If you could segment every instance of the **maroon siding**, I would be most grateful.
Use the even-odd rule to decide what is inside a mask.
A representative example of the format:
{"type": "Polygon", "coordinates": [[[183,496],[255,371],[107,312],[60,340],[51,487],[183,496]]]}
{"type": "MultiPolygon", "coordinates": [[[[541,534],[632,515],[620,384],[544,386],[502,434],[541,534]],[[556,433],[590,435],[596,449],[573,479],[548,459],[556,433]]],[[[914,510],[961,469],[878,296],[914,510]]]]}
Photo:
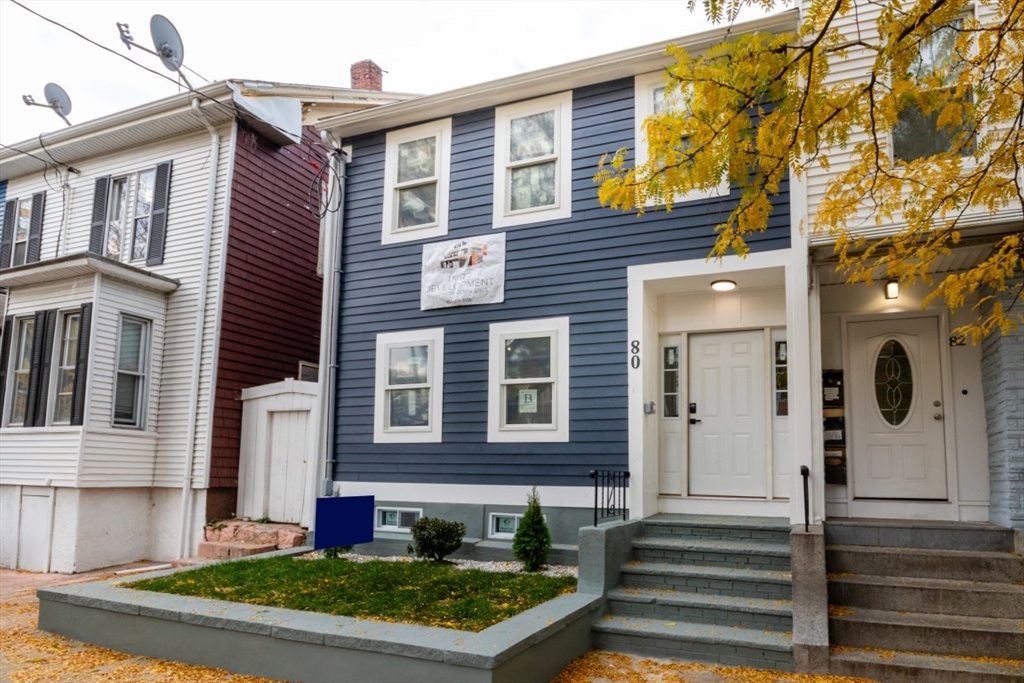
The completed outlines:
{"type": "Polygon", "coordinates": [[[319,223],[315,196],[311,205],[310,188],[327,159],[313,128],[306,128],[301,144],[279,148],[239,121],[231,194],[226,269],[212,436],[211,489],[211,504],[218,509],[207,513],[233,514],[235,492],[222,489],[237,489],[243,389],[296,376],[299,360],[318,362],[322,280],[316,275],[319,223]]]}

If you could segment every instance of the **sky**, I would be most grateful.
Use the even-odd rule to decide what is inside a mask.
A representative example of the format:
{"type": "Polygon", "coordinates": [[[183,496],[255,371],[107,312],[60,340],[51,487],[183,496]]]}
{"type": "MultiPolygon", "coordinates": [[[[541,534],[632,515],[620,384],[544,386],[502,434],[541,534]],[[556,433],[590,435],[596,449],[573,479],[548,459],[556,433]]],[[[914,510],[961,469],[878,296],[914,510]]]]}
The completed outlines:
{"type": "MultiPolygon", "coordinates": [[[[699,12],[691,15],[684,0],[493,1],[487,0],[448,2],[380,0],[373,2],[326,0],[161,0],[108,1],[18,0],[21,4],[111,49],[115,55],[31,13],[11,0],[0,0],[0,143],[13,144],[66,126],[55,113],[23,104],[23,94],[43,103],[43,88],[49,81],[61,85],[73,101],[69,121],[78,124],[178,92],[178,85],[123,59],[127,57],[150,69],[173,78],[156,57],[138,49],[129,50],[121,43],[116,22],[127,23],[136,42],[151,49],[149,21],[153,14],[163,14],[176,26],[184,44],[184,65],[203,77],[185,71],[194,86],[231,77],[289,83],[349,87],[349,65],[369,57],[384,70],[384,90],[431,94],[638,46],[667,41],[712,27],[699,12]]],[[[759,16],[754,10],[740,19],[759,16]]]]}

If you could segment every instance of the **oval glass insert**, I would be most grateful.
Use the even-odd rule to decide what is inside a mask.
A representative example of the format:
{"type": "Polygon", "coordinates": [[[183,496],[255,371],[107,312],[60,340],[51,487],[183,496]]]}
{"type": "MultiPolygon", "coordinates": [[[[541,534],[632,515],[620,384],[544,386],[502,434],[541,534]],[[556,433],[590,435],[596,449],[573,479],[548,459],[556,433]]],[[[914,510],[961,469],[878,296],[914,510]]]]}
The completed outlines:
{"type": "Polygon", "coordinates": [[[880,349],[875,364],[875,392],[876,402],[883,419],[891,425],[898,426],[904,423],[909,413],[913,396],[913,381],[910,360],[904,347],[897,340],[887,340],[880,349]]]}

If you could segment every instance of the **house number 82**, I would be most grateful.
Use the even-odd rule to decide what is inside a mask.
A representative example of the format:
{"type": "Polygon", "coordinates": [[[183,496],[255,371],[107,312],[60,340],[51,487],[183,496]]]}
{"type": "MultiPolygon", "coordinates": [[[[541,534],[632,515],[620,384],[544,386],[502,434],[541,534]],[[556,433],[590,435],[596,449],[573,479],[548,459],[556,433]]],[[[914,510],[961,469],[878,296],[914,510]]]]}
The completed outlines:
{"type": "Polygon", "coordinates": [[[639,341],[634,340],[630,342],[630,366],[634,369],[638,369],[640,366],[640,354],[639,356],[640,346],[639,341]]]}

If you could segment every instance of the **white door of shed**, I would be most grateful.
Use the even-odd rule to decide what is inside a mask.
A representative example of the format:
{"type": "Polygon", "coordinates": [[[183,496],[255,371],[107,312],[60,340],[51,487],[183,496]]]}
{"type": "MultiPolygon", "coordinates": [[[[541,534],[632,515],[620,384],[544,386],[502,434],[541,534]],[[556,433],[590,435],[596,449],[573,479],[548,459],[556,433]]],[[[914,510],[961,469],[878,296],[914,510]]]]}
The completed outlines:
{"type": "Polygon", "coordinates": [[[268,440],[270,461],[268,484],[268,516],[272,521],[297,524],[301,522],[305,499],[307,468],[306,462],[309,418],[309,411],[275,411],[269,413],[269,436],[268,440]]]}

